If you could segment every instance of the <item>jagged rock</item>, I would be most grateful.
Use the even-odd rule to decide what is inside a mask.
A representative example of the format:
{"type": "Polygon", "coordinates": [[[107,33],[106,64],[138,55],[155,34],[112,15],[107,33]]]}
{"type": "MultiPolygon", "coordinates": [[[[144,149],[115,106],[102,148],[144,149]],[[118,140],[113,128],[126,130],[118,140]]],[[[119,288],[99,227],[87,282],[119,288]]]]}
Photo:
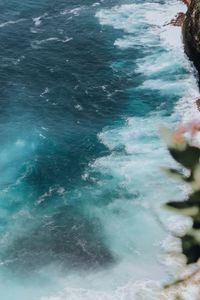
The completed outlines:
{"type": "Polygon", "coordinates": [[[191,0],[182,0],[182,2],[188,6],[191,4],[191,0]]]}
{"type": "Polygon", "coordinates": [[[196,99],[196,102],[197,108],[200,112],[200,98],[196,99]]]}
{"type": "Polygon", "coordinates": [[[183,39],[185,47],[185,50],[190,59],[193,61],[199,73],[200,73],[200,1],[198,0],[192,0],[190,4],[189,3],[188,11],[187,11],[183,26],[183,39]]]}
{"type": "Polygon", "coordinates": [[[166,25],[181,26],[183,25],[185,18],[185,13],[181,12],[180,12],[167,24],[166,25]]]}

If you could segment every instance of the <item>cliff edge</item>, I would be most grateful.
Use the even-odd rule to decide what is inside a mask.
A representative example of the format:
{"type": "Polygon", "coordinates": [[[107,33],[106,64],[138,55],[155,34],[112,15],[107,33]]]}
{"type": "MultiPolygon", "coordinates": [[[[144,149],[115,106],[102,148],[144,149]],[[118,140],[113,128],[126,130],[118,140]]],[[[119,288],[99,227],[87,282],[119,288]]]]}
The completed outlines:
{"type": "Polygon", "coordinates": [[[191,0],[191,2],[187,1],[188,8],[183,25],[183,39],[185,47],[185,52],[194,63],[194,64],[197,69],[199,74],[200,74],[200,0],[191,0]]]}

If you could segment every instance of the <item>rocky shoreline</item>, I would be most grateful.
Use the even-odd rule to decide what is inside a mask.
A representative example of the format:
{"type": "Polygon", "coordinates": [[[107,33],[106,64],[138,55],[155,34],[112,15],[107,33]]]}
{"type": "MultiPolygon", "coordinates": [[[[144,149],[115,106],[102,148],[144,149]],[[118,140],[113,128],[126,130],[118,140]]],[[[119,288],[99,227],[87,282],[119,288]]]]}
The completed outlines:
{"type": "Polygon", "coordinates": [[[183,25],[185,18],[185,13],[181,12],[179,12],[169,23],[165,24],[165,26],[169,25],[178,26],[183,26],[183,25]]]}
{"type": "Polygon", "coordinates": [[[185,51],[188,56],[193,62],[200,76],[200,1],[196,0],[192,0],[190,4],[189,3],[188,8],[183,24],[183,31],[182,29],[183,35],[183,40],[185,48],[185,51]]]}
{"type": "MultiPolygon", "coordinates": [[[[165,25],[168,25],[179,26],[183,27],[185,19],[186,19],[186,14],[182,12],[179,12],[170,22],[165,25]]],[[[190,5],[192,0],[182,0],[183,3],[189,8],[190,5]]]]}
{"type": "MultiPolygon", "coordinates": [[[[189,58],[193,63],[197,70],[198,74],[198,83],[200,88],[200,1],[198,0],[183,0],[183,1],[188,7],[187,14],[186,12],[182,27],[183,39],[186,54],[187,54],[189,58]]],[[[200,99],[199,97],[196,101],[197,108],[200,112],[200,99]]]]}
{"type": "MultiPolygon", "coordinates": [[[[188,9],[186,13],[180,12],[167,24],[166,25],[180,26],[182,29],[183,40],[185,52],[196,68],[198,73],[198,79],[199,89],[200,87],[200,0],[182,0],[182,1],[186,6],[187,4],[188,9]]],[[[200,97],[196,99],[196,102],[197,108],[200,112],[200,97]]]]}

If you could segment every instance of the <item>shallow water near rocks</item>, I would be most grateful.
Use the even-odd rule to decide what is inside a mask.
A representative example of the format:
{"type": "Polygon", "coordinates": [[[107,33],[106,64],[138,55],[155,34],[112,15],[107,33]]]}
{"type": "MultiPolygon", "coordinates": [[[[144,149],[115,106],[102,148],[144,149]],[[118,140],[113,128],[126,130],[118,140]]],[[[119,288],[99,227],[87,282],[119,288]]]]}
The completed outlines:
{"type": "Polygon", "coordinates": [[[167,268],[162,265],[160,244],[167,235],[156,219],[157,211],[164,223],[168,217],[160,208],[161,203],[174,198],[181,189],[161,173],[159,166],[173,164],[158,134],[159,126],[164,123],[174,127],[177,122],[196,116],[197,111],[193,102],[199,94],[193,68],[184,53],[181,38],[181,29],[166,24],[180,11],[185,11],[185,6],[176,1],[137,1],[119,0],[94,2],[90,1],[38,1],[27,0],[22,2],[10,0],[9,3],[0,3],[1,12],[0,21],[1,50],[0,121],[0,135],[1,139],[0,160],[1,175],[0,181],[0,295],[3,300],[48,299],[54,300],[115,299],[154,299],[153,292],[156,284],[148,280],[163,281],[168,279],[167,268]]]}

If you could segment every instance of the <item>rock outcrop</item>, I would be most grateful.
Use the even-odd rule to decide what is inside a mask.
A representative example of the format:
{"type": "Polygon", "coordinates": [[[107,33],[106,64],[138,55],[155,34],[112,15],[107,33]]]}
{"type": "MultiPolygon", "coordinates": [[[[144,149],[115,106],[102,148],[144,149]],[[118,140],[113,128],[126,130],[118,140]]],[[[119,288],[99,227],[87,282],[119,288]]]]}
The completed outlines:
{"type": "Polygon", "coordinates": [[[200,74],[200,0],[191,0],[191,2],[187,1],[188,7],[188,11],[187,11],[183,26],[183,39],[185,47],[185,50],[190,59],[193,61],[195,66],[200,74]]]}
{"type": "Polygon", "coordinates": [[[165,26],[168,25],[178,26],[179,27],[183,26],[183,25],[185,18],[185,13],[181,12],[179,12],[169,23],[165,24],[165,26]]]}
{"type": "Polygon", "coordinates": [[[191,0],[182,0],[184,4],[186,4],[188,7],[191,3],[191,0]]]}

